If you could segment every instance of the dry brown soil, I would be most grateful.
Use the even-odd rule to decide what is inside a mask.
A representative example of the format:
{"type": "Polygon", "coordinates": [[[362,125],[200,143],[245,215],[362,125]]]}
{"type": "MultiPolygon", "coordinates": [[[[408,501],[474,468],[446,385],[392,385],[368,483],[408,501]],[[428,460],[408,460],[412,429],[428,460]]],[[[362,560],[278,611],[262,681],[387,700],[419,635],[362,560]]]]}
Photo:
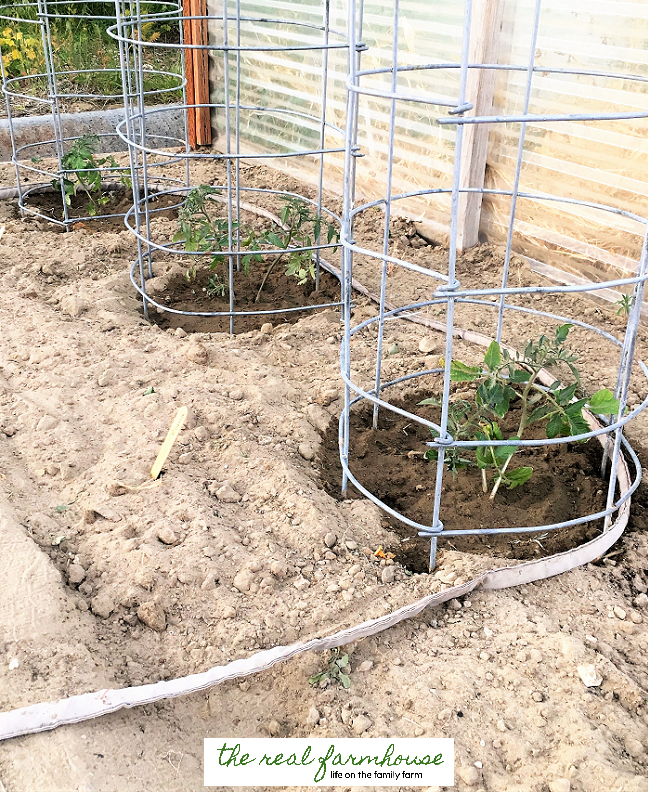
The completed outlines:
{"type": "MultiPolygon", "coordinates": [[[[509,560],[444,546],[435,575],[411,573],[396,563],[392,582],[382,583],[384,563],[373,555],[375,548],[395,546],[401,539],[366,500],[339,501],[323,489],[316,460],[329,422],[336,422],[341,405],[338,371],[339,316],[333,309],[273,328],[272,332],[177,334],[145,322],[127,274],[137,246],[128,231],[57,233],[43,222],[19,220],[11,203],[2,203],[0,220],[7,228],[0,244],[0,543],[0,706],[3,710],[107,687],[125,686],[193,673],[273,646],[324,635],[387,612],[509,560]],[[180,405],[190,407],[189,419],[156,487],[138,490],[180,405]],[[137,617],[145,603],[163,617],[156,631],[137,617]],[[332,550],[322,542],[328,532],[338,537],[332,550]],[[243,570],[248,586],[233,584],[243,570]]],[[[646,492],[641,486],[625,536],[603,561],[545,581],[497,592],[477,592],[351,647],[351,689],[309,687],[308,677],[321,669],[324,658],[310,653],[245,680],[235,680],[203,693],[0,744],[0,779],[5,790],[202,790],[202,741],[207,736],[352,736],[362,714],[367,736],[441,736],[455,738],[457,790],[558,790],[604,791],[648,789],[648,675],[646,671],[648,560],[646,492]],[[585,688],[576,670],[581,663],[593,663],[604,679],[600,688],[585,688]]],[[[385,362],[390,378],[424,367],[419,341],[434,332],[402,321],[389,326],[400,351],[385,362]]],[[[615,384],[613,353],[581,332],[573,332],[586,386],[615,384]]],[[[623,321],[581,298],[563,298],[555,307],[620,334],[623,321]]],[[[484,247],[461,258],[462,278],[495,279],[502,254],[484,247]]],[[[389,278],[390,297],[408,301],[426,295],[431,288],[395,271],[389,278]]],[[[373,338],[353,340],[355,376],[371,382],[373,338]]],[[[545,326],[517,315],[507,324],[505,337],[514,345],[545,326]]],[[[468,306],[458,312],[457,323],[489,333],[493,321],[468,306]]],[[[408,224],[394,224],[394,246],[422,245],[408,224]]],[[[258,169],[249,178],[293,190],[292,180],[258,169]]],[[[410,254],[441,267],[444,251],[424,244],[410,254]]],[[[379,275],[374,263],[360,263],[355,276],[375,290],[379,275]]],[[[645,421],[639,419],[629,434],[644,459],[645,421]]],[[[358,236],[380,226],[378,217],[361,219],[358,236]]],[[[358,321],[375,310],[360,298],[353,313],[358,321]]],[[[518,261],[513,276],[524,284],[534,276],[518,261]]],[[[460,341],[456,353],[467,362],[479,354],[460,341]]],[[[216,178],[205,166],[195,182],[216,178]]],[[[636,381],[632,402],[645,390],[636,381]]],[[[643,329],[639,349],[648,348],[643,329]]]]}

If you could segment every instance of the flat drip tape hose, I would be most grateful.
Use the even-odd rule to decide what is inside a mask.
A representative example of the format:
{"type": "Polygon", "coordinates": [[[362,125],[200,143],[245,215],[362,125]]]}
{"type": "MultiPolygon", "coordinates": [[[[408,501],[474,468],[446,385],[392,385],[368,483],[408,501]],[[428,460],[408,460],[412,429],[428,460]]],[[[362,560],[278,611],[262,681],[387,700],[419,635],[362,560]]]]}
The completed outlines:
{"type": "MultiPolygon", "coordinates": [[[[333,649],[379,633],[419,614],[426,609],[463,596],[479,587],[484,590],[499,590],[548,578],[588,563],[602,556],[621,536],[627,524],[630,510],[630,498],[621,505],[616,520],[607,531],[585,544],[558,554],[512,566],[492,569],[465,583],[425,597],[386,615],[320,638],[301,643],[276,647],[204,672],[157,683],[119,689],[106,689],[63,699],[56,702],[38,704],[0,713],[0,740],[51,730],[63,725],[81,722],[121,710],[202,691],[226,681],[262,672],[303,652],[333,649]]],[[[622,455],[618,469],[617,478],[621,498],[630,490],[631,479],[626,460],[622,455]]],[[[456,335],[483,346],[491,340],[482,334],[456,329],[456,335]]],[[[423,317],[403,317],[438,330],[445,330],[445,325],[423,317]]],[[[280,221],[265,210],[241,204],[241,208],[280,221]]],[[[354,281],[353,288],[375,301],[377,297],[354,281]]],[[[585,416],[592,428],[600,426],[595,418],[590,414],[585,416]]],[[[339,275],[335,268],[328,264],[326,268],[339,275]]]]}

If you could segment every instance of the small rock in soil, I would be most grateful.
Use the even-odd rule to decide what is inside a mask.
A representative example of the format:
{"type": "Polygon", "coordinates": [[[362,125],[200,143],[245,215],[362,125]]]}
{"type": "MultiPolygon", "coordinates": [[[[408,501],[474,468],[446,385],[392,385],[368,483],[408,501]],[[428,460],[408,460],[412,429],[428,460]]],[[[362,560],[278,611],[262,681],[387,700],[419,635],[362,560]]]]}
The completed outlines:
{"type": "Polygon", "coordinates": [[[82,612],[88,611],[89,607],[87,602],[84,598],[79,598],[76,603],[76,607],[81,611],[84,611],[82,612]]]}
{"type": "Polygon", "coordinates": [[[553,779],[549,784],[549,790],[553,793],[570,793],[571,787],[570,779],[564,778],[553,779]]]}
{"type": "Polygon", "coordinates": [[[352,726],[353,731],[355,735],[361,735],[372,727],[372,722],[370,718],[365,715],[361,714],[353,719],[352,726]]]}
{"type": "Polygon", "coordinates": [[[584,685],[588,687],[597,687],[601,685],[603,678],[596,670],[594,666],[590,664],[577,666],[577,671],[584,685]]]}
{"type": "Polygon", "coordinates": [[[69,566],[67,573],[68,573],[68,580],[71,585],[78,585],[84,580],[86,576],[86,572],[82,566],[78,564],[74,563],[69,566]]]}
{"type": "Polygon", "coordinates": [[[91,607],[94,614],[104,619],[108,618],[114,610],[115,605],[111,598],[106,595],[100,594],[91,601],[91,607]]]}
{"type": "Polygon", "coordinates": [[[140,621],[148,627],[158,632],[163,631],[166,627],[166,616],[162,606],[152,601],[141,604],[137,611],[137,615],[140,621]]]}
{"type": "Polygon", "coordinates": [[[218,500],[224,503],[238,503],[241,499],[241,495],[228,484],[230,483],[225,483],[221,488],[216,491],[216,496],[218,500]]]}
{"type": "Polygon", "coordinates": [[[648,606],[648,594],[642,593],[635,598],[634,603],[636,606],[642,608],[648,606]]]}
{"type": "Polygon", "coordinates": [[[244,399],[244,392],[240,389],[234,389],[229,392],[229,398],[235,401],[240,401],[244,399]]]}
{"type": "Polygon", "coordinates": [[[628,613],[630,620],[635,624],[640,624],[643,620],[642,614],[632,609],[628,613]]]}
{"type": "Polygon", "coordinates": [[[325,407],[329,405],[338,399],[340,395],[337,389],[326,389],[319,394],[317,398],[317,403],[325,407]]]}
{"type": "Polygon", "coordinates": [[[107,494],[114,497],[120,496],[126,494],[127,490],[124,486],[117,482],[110,482],[106,487],[107,494]]]}
{"type": "Polygon", "coordinates": [[[218,575],[215,571],[210,571],[205,577],[201,584],[201,589],[206,591],[214,589],[218,580],[218,575]]]}
{"type": "Polygon", "coordinates": [[[331,415],[320,406],[315,404],[310,404],[306,410],[306,416],[309,422],[313,427],[321,432],[325,432],[331,419],[331,415]]]}
{"type": "Polygon", "coordinates": [[[209,430],[208,430],[203,426],[197,426],[194,431],[194,435],[198,441],[203,442],[207,440],[210,436],[209,430]]]}
{"type": "Polygon", "coordinates": [[[273,575],[278,578],[284,578],[288,574],[288,570],[287,563],[283,560],[277,560],[272,562],[270,566],[270,570],[273,575]]]}
{"type": "Polygon", "coordinates": [[[332,532],[330,532],[325,535],[324,540],[324,544],[329,548],[333,548],[337,542],[337,536],[332,532]]]}
{"type": "Polygon", "coordinates": [[[373,661],[369,660],[365,660],[357,667],[357,671],[362,672],[366,672],[370,671],[373,667],[374,665],[373,661]]]}
{"type": "Polygon", "coordinates": [[[459,776],[465,784],[472,787],[477,785],[480,781],[481,775],[478,769],[474,766],[464,766],[459,769],[459,776]]]}
{"type": "Polygon", "coordinates": [[[271,737],[275,737],[279,735],[281,731],[281,727],[280,723],[276,720],[271,720],[267,726],[267,730],[271,737]]]}
{"type": "Polygon", "coordinates": [[[263,334],[271,334],[273,330],[273,326],[270,322],[262,324],[260,331],[263,334]]]}
{"type": "Polygon", "coordinates": [[[309,710],[306,721],[308,725],[312,726],[316,726],[319,722],[320,718],[320,714],[318,710],[313,705],[309,710]]]}
{"type": "Polygon", "coordinates": [[[429,354],[437,350],[438,346],[432,337],[428,336],[421,339],[418,346],[419,351],[424,354],[429,354]]]}
{"type": "Polygon", "coordinates": [[[315,457],[315,453],[313,448],[311,444],[307,443],[301,443],[298,448],[299,453],[301,457],[308,461],[312,461],[315,457]]]}
{"type": "Polygon", "coordinates": [[[454,610],[458,611],[462,609],[462,605],[460,601],[458,599],[454,598],[448,602],[448,607],[454,610]]]}
{"type": "Polygon", "coordinates": [[[68,463],[64,461],[60,463],[60,476],[63,481],[68,481],[74,478],[74,473],[73,466],[68,463]]]}
{"type": "Polygon", "coordinates": [[[60,306],[61,312],[74,318],[78,318],[82,313],[88,309],[88,304],[76,295],[70,295],[72,296],[67,296],[61,299],[60,306]]]}
{"type": "Polygon", "coordinates": [[[252,583],[254,579],[254,575],[249,569],[245,569],[238,572],[234,579],[233,584],[236,589],[243,593],[249,592],[252,583]]]}
{"type": "Polygon", "coordinates": [[[183,328],[179,327],[175,330],[175,336],[179,338],[183,338],[187,336],[187,334],[184,330],[183,328]]]}
{"type": "Polygon", "coordinates": [[[614,614],[618,619],[623,620],[625,619],[626,615],[626,611],[620,607],[619,606],[615,606],[613,610],[614,614]]]}
{"type": "Polygon", "coordinates": [[[175,545],[178,541],[178,537],[174,531],[170,528],[166,526],[161,526],[157,531],[157,538],[163,543],[167,545],[175,545]]]}
{"type": "Polygon", "coordinates": [[[627,752],[631,757],[636,758],[642,756],[644,752],[644,748],[642,744],[638,740],[634,739],[627,739],[625,742],[625,748],[627,752]]]}
{"type": "Polygon", "coordinates": [[[395,578],[395,565],[391,565],[383,568],[381,575],[381,580],[383,584],[388,584],[393,582],[395,578]]]}
{"type": "Polygon", "coordinates": [[[188,345],[185,351],[185,357],[190,361],[200,365],[207,365],[209,358],[207,350],[202,344],[195,342],[188,345]]]}
{"type": "Polygon", "coordinates": [[[48,431],[56,427],[58,423],[58,420],[50,416],[44,415],[38,422],[36,427],[37,431],[48,431]]]}

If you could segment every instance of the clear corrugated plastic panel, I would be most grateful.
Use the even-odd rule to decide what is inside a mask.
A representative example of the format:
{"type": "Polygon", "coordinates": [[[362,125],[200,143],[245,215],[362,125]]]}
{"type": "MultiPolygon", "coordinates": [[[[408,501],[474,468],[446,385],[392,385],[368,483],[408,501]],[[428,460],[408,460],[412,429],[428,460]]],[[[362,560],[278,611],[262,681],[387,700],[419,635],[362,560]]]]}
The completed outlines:
{"type": "MultiPolygon", "coordinates": [[[[648,209],[648,120],[642,119],[607,121],[533,122],[527,125],[520,190],[596,202],[645,216],[648,209]]],[[[601,210],[561,203],[519,200],[515,226],[514,249],[545,265],[588,280],[601,281],[634,272],[641,247],[643,230],[639,223],[601,210]]],[[[544,67],[648,76],[648,4],[607,0],[573,1],[543,0],[536,54],[536,67],[544,67]]],[[[534,72],[529,112],[534,114],[618,112],[648,111],[648,83],[605,77],[534,72]]],[[[505,0],[498,61],[527,66],[534,9],[534,0],[505,0]]],[[[493,125],[490,131],[487,164],[487,187],[510,189],[513,183],[520,125],[493,125]]],[[[495,113],[521,113],[525,89],[526,72],[499,72],[494,99],[495,113]]],[[[481,225],[492,241],[504,241],[508,227],[510,199],[491,196],[485,198],[481,225]]]]}

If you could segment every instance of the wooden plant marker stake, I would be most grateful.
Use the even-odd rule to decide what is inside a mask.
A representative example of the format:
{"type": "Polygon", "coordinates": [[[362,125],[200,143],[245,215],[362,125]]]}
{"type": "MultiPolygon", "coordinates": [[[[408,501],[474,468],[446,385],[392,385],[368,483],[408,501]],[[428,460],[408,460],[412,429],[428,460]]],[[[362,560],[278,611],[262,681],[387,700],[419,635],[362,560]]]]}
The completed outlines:
{"type": "Polygon", "coordinates": [[[166,460],[188,415],[188,408],[185,406],[179,409],[172,423],[168,433],[162,445],[151,470],[151,476],[153,480],[157,479],[166,460]]]}

